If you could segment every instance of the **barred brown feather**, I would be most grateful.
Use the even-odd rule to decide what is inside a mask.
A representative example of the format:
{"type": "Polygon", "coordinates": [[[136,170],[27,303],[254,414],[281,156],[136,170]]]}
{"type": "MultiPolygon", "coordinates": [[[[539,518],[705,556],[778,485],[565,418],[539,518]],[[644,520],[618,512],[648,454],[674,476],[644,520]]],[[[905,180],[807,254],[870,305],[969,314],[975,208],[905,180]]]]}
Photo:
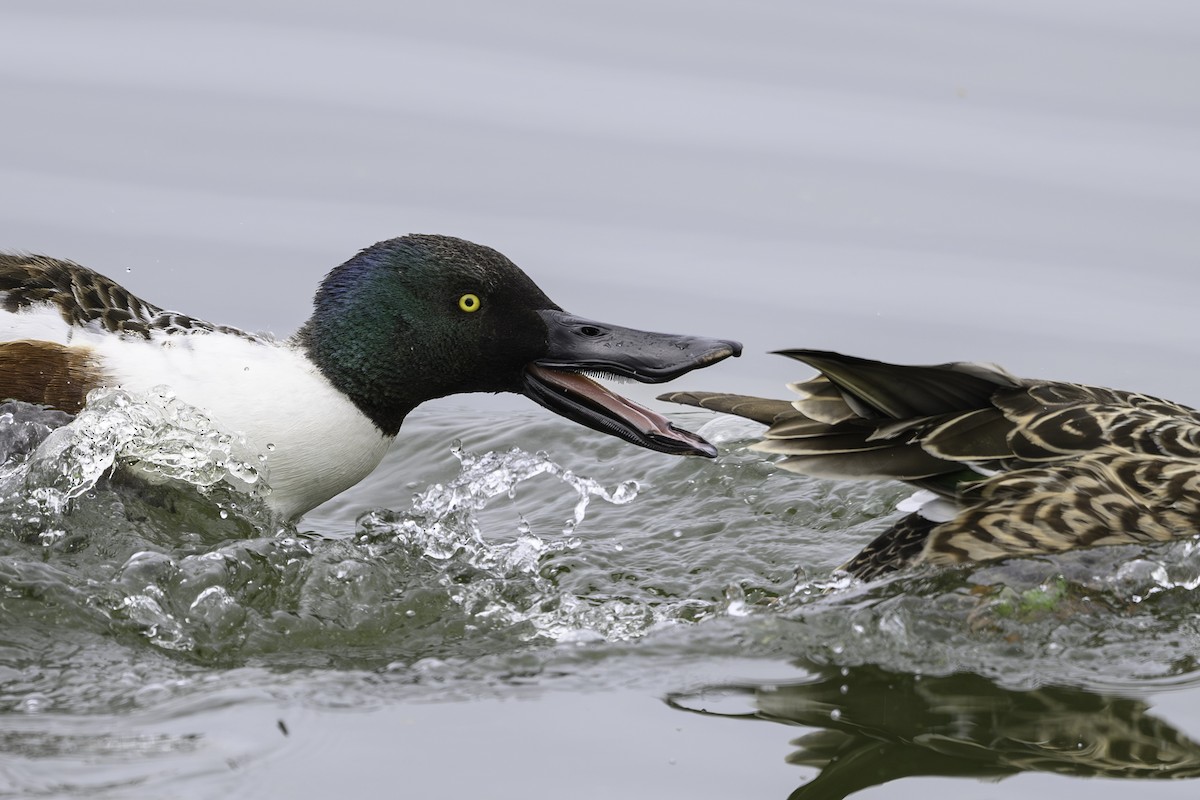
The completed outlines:
{"type": "Polygon", "coordinates": [[[219,332],[256,340],[263,338],[232,327],[217,325],[164,309],[140,299],[112,280],[88,268],[70,261],[43,256],[0,253],[0,308],[13,313],[38,305],[53,305],[69,325],[78,326],[92,325],[107,332],[149,338],[152,331],[191,332],[219,332]]]}
{"type": "MultiPolygon", "coordinates": [[[[1081,546],[1160,541],[1200,532],[1200,411],[1143,394],[1061,382],[1019,379],[992,365],[961,363],[926,366],[900,366],[822,351],[790,350],[782,353],[818,368],[820,376],[792,386],[802,394],[792,412],[758,420],[771,425],[753,449],[786,456],[779,464],[785,469],[821,477],[900,479],[955,498],[960,512],[948,522],[935,523],[912,514],[882,534],[843,568],[866,580],[915,563],[951,564],[1012,556],[1059,552],[1081,546]]],[[[768,401],[705,392],[702,402],[690,402],[688,392],[662,398],[737,413],[768,401]]]]}

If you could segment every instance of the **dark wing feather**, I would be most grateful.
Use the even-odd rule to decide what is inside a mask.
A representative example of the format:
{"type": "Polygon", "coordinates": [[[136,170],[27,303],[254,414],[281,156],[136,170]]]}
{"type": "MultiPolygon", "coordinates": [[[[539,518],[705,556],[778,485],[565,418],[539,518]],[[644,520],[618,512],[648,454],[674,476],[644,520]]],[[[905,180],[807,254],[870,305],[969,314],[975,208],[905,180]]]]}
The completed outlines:
{"type": "Polygon", "coordinates": [[[110,332],[148,336],[151,322],[162,309],[139,299],[115,282],[96,272],[73,262],[36,255],[0,254],[0,290],[3,294],[0,303],[5,311],[16,312],[37,304],[50,304],[56,307],[69,324],[81,326],[93,323],[110,332]]]}
{"type": "Polygon", "coordinates": [[[952,416],[921,437],[921,445],[930,455],[950,461],[983,463],[1013,458],[1013,453],[1008,441],[1015,425],[996,408],[988,407],[952,416]]]}
{"type": "Polygon", "coordinates": [[[862,416],[852,407],[839,387],[822,374],[802,383],[788,384],[802,398],[794,402],[801,404],[803,413],[809,418],[832,425],[862,416]]]}
{"type": "MultiPolygon", "coordinates": [[[[779,462],[779,466],[789,471],[830,479],[876,479],[885,474],[888,478],[913,482],[956,473],[960,471],[948,469],[945,461],[929,455],[917,444],[852,451],[790,455],[779,462]]],[[[753,449],[766,451],[766,447],[755,445],[753,449]]]]}
{"type": "Polygon", "coordinates": [[[1021,385],[1019,381],[998,368],[985,365],[955,363],[930,366],[901,366],[824,351],[806,350],[786,350],[779,353],[804,362],[817,369],[841,390],[849,403],[869,409],[858,414],[865,418],[883,417],[893,419],[933,416],[985,406],[998,388],[1011,388],[1021,385]]]}
{"type": "Polygon", "coordinates": [[[70,261],[43,256],[0,253],[0,308],[13,313],[41,304],[54,305],[68,324],[75,326],[95,326],[107,332],[149,338],[152,331],[176,333],[221,332],[259,341],[264,338],[232,327],[217,325],[164,309],[139,298],[117,283],[95,271],[70,261]]]}
{"type": "Polygon", "coordinates": [[[903,568],[920,560],[930,533],[938,524],[914,513],[906,516],[881,534],[841,568],[845,571],[863,580],[871,580],[884,574],[903,568]]]}
{"type": "Polygon", "coordinates": [[[787,469],[826,477],[914,480],[961,475],[966,462],[1012,459],[1008,438],[1015,425],[990,403],[995,394],[1021,390],[1021,381],[992,366],[960,363],[918,367],[905,367],[823,351],[791,350],[783,353],[824,370],[821,376],[798,386],[801,390],[818,389],[817,409],[812,408],[810,397],[803,397],[794,404],[808,419],[794,417],[771,426],[755,449],[792,457],[780,463],[787,469]],[[849,414],[839,413],[829,395],[833,391],[849,414]],[[857,442],[858,456],[849,458],[847,442],[857,442]]]}
{"type": "Polygon", "coordinates": [[[702,408],[743,417],[767,425],[786,419],[803,419],[802,415],[796,410],[791,402],[741,395],[710,392],[674,392],[661,395],[657,399],[702,408]]]}

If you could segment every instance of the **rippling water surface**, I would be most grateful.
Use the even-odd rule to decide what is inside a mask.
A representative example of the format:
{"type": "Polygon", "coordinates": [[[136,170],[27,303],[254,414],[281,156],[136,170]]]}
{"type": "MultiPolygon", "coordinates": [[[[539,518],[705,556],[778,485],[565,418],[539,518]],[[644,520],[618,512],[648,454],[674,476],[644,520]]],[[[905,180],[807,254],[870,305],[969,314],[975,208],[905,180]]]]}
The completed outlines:
{"type": "MultiPolygon", "coordinates": [[[[755,425],[681,411],[676,418],[720,445],[717,460],[668,458],[574,427],[518,398],[458,396],[421,407],[376,473],[292,526],[278,524],[260,503],[271,479],[239,436],[164,393],[99,395],[76,420],[18,405],[0,408],[0,797],[539,797],[968,798],[1195,797],[1200,760],[1200,553],[1194,540],[909,574],[867,585],[838,581],[833,570],[889,523],[904,487],[799,479],[745,449],[755,425]]],[[[367,243],[413,231],[453,234],[498,247],[571,312],[630,326],[742,339],[747,353],[677,385],[775,395],[802,373],[767,351],[805,345],[906,362],[993,360],[1018,373],[1094,382],[1200,404],[1194,315],[1200,257],[1200,9],[1189,2],[801,2],[413,3],[214,0],[203,4],[15,0],[1,10],[0,247],[71,258],[116,278],[149,301],[218,322],[286,335],[303,321],[319,277],[367,243]]],[[[647,403],[654,387],[619,387],[647,403]]]]}
{"type": "MultiPolygon", "coordinates": [[[[351,741],[398,752],[344,780],[349,787],[382,779],[395,757],[417,770],[429,746],[457,763],[459,725],[497,724],[526,743],[492,745],[555,754],[583,729],[606,741],[591,757],[622,753],[618,738],[655,749],[667,765],[696,755],[636,730],[648,722],[678,733],[700,719],[750,718],[826,731],[794,742],[789,760],[818,771],[811,797],[847,782],[868,785],[914,774],[1008,775],[1026,771],[1128,777],[1189,777],[1200,772],[1200,746],[1145,699],[1189,693],[1199,632],[1192,591],[1200,581],[1200,555],[1191,541],[1152,548],[1114,548],[848,586],[830,572],[885,523],[903,487],[799,480],[742,448],[756,426],[696,413],[680,416],[723,446],[717,462],[665,458],[579,432],[535,410],[514,414],[500,432],[494,416],[465,410],[414,416],[407,437],[358,499],[380,506],[347,523],[278,525],[258,501],[269,480],[229,435],[171,397],[116,394],[99,397],[72,423],[29,407],[10,406],[0,428],[13,450],[4,477],[3,631],[6,779],[12,792],[153,794],[191,775],[200,794],[230,779],[256,797],[285,765],[351,741]],[[615,705],[638,697],[668,700],[658,713],[616,711],[615,705]],[[444,724],[429,702],[452,705],[469,720],[444,724]],[[570,718],[545,730],[538,717],[548,712],[570,718]],[[520,449],[534,440],[563,456],[520,449]],[[869,766],[840,767],[849,755],[869,766]]],[[[502,777],[514,791],[533,775],[502,777]]],[[[542,758],[529,752],[528,769],[536,774],[542,758]]]]}

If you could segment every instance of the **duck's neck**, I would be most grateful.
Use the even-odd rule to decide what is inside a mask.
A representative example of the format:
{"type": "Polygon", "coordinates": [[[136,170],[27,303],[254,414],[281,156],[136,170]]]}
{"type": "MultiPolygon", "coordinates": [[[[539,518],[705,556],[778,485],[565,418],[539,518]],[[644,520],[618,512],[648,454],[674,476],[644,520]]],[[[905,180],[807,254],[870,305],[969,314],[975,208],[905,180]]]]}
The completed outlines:
{"type": "Polygon", "coordinates": [[[421,391],[428,383],[411,349],[392,347],[378,340],[380,326],[378,318],[355,319],[354,310],[329,322],[314,314],[291,339],[292,344],[300,349],[334,387],[348,397],[361,412],[386,436],[396,436],[405,416],[428,397],[421,391]]]}

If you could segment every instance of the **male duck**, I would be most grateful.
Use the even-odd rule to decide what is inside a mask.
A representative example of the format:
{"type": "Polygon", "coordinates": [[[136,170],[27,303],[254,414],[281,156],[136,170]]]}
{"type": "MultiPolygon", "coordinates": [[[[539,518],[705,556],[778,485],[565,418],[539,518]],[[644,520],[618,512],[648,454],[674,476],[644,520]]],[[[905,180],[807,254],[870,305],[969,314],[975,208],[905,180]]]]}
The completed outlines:
{"type": "Polygon", "coordinates": [[[996,366],[973,363],[905,367],[813,349],[781,351],[817,369],[821,375],[790,387],[802,396],[794,402],[715,393],[677,392],[659,398],[742,416],[771,426],[753,449],[786,456],[779,465],[788,470],[821,477],[845,479],[900,479],[923,489],[901,508],[918,509],[892,526],[842,568],[865,581],[893,570],[920,563],[945,565],[1010,556],[1057,552],[1081,546],[1156,541],[1194,535],[1200,530],[1200,411],[1140,394],[1068,383],[1017,378],[996,366]]]}
{"type": "Polygon", "coordinates": [[[293,337],[283,342],[202,321],[144,302],[104,276],[71,262],[38,256],[0,254],[0,396],[77,412],[91,389],[112,385],[139,391],[166,384],[180,399],[207,412],[225,428],[240,432],[267,459],[272,490],[267,502],[285,518],[295,518],[360,481],[380,462],[408,413],[424,401],[460,392],[519,392],[571,420],[647,448],[673,454],[716,455],[711,445],[653,412],[617,396],[580,374],[582,370],[614,374],[647,383],[661,382],[740,353],[741,345],[732,341],[650,333],[588,320],[566,313],[511,261],[493,249],[446,236],[411,235],[374,244],[330,272],[317,290],[312,316],[293,337]]]}

